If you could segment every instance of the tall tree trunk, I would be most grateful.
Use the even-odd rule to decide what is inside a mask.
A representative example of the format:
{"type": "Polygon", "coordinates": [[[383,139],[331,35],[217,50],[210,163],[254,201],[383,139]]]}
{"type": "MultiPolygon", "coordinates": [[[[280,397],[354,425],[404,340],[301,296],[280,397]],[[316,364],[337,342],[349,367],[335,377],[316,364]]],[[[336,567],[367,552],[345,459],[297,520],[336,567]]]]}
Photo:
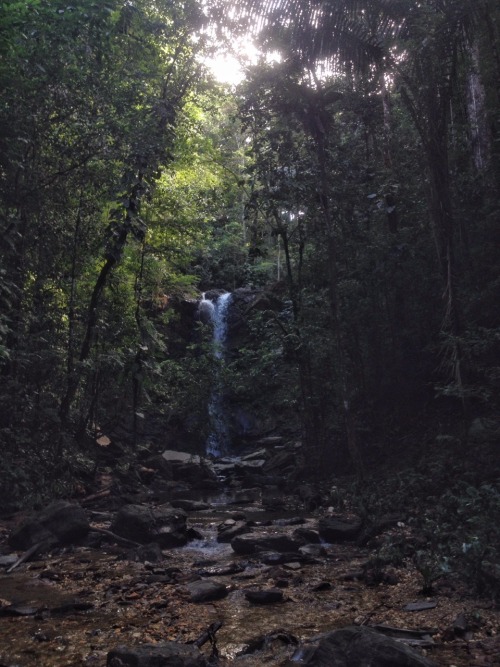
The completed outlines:
{"type": "Polygon", "coordinates": [[[449,81],[445,80],[442,85],[435,83],[428,86],[420,101],[414,93],[411,97],[406,90],[402,89],[402,97],[412,117],[422,140],[427,162],[430,185],[430,212],[435,236],[437,255],[443,291],[444,309],[442,325],[442,332],[446,338],[447,363],[458,392],[461,397],[464,416],[466,416],[467,408],[463,391],[464,375],[464,361],[459,339],[461,332],[461,319],[456,287],[455,229],[456,225],[453,212],[448,150],[449,114],[449,105],[452,93],[449,81]]]}
{"type": "Polygon", "coordinates": [[[364,468],[357,440],[355,421],[351,408],[351,399],[352,393],[351,380],[346,365],[339,315],[337,246],[333,219],[330,206],[330,192],[327,165],[327,136],[323,128],[318,128],[315,137],[319,170],[320,192],[320,199],[324,222],[327,245],[329,297],[331,319],[333,332],[333,357],[336,361],[336,378],[338,385],[343,414],[348,450],[357,478],[361,482],[364,476],[364,468]]]}

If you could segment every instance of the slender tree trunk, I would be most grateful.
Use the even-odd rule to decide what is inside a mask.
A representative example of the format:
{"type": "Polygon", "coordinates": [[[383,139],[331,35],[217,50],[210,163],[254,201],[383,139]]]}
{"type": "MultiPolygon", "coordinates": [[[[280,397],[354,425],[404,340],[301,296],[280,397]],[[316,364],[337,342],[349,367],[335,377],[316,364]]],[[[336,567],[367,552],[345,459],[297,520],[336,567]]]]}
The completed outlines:
{"type": "Polygon", "coordinates": [[[327,137],[325,132],[320,132],[315,136],[320,174],[320,198],[327,241],[328,275],[330,309],[334,344],[334,356],[341,403],[343,412],[345,431],[349,453],[357,478],[361,482],[364,476],[364,469],[360,452],[357,441],[355,421],[351,408],[351,397],[352,393],[351,380],[346,366],[339,315],[338,286],[338,270],[337,247],[334,224],[330,207],[330,192],[327,165],[327,149],[326,145],[327,137]]]}
{"type": "Polygon", "coordinates": [[[78,248],[80,236],[82,200],[84,192],[80,192],[80,199],[75,224],[71,261],[70,292],[68,306],[68,331],[67,354],[67,360],[66,364],[67,372],[67,387],[69,386],[70,380],[74,372],[75,331],[75,307],[76,285],[76,267],[78,248]]]}
{"type": "Polygon", "coordinates": [[[144,266],[146,251],[146,244],[144,240],[142,244],[140,266],[139,271],[136,277],[135,286],[136,305],[135,314],[136,323],[140,338],[135,355],[132,383],[133,387],[133,433],[134,445],[137,445],[137,414],[139,409],[141,389],[141,381],[143,365],[144,348],[146,347],[145,334],[141,315],[142,302],[143,284],[144,266]]]}

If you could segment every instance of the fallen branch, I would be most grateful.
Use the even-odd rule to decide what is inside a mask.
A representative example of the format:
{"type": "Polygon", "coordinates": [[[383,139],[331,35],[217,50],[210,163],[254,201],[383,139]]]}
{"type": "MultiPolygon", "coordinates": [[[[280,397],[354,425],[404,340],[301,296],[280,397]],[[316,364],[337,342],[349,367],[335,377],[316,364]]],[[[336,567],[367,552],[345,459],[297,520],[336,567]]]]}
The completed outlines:
{"type": "Polygon", "coordinates": [[[222,627],[222,621],[216,621],[209,626],[196,640],[189,642],[200,648],[209,640],[213,648],[215,647],[215,641],[216,643],[215,635],[218,630],[222,627]]]}
{"type": "Polygon", "coordinates": [[[109,530],[93,526],[91,526],[90,531],[105,535],[115,541],[129,546],[137,547],[142,546],[140,543],[122,537],[116,534],[109,530]]]}
{"type": "Polygon", "coordinates": [[[43,545],[47,543],[46,539],[38,542],[23,553],[13,565],[6,570],[6,573],[10,573],[23,563],[29,560],[43,545]]]}
{"type": "Polygon", "coordinates": [[[110,486],[103,489],[102,490],[86,497],[81,500],[80,503],[82,505],[87,504],[96,500],[109,496],[111,492],[111,486],[110,486]]]}

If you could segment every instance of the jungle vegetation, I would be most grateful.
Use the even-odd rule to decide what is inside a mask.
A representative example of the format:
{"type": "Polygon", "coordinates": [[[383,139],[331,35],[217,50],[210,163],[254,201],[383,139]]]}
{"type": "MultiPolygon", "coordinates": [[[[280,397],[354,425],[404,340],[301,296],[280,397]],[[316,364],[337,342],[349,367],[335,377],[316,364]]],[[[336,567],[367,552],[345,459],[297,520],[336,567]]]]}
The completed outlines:
{"type": "Polygon", "coordinates": [[[68,493],[77,478],[98,464],[98,438],[111,434],[128,453],[144,445],[145,433],[166,434],[181,422],[194,433],[203,433],[213,361],[203,351],[208,336],[186,338],[179,323],[182,302],[196,301],[203,290],[248,288],[265,295],[266,306],[249,312],[247,337],[225,368],[233,402],[248,405],[263,420],[278,415],[274,426],[303,441],[310,453],[308,475],[342,470],[364,480],[384,450],[421,455],[424,442],[463,453],[473,421],[498,416],[500,377],[500,224],[500,8],[494,0],[238,0],[229,12],[223,1],[94,0],[10,0],[0,6],[0,495],[7,502],[68,493]],[[251,32],[261,48],[262,60],[247,67],[243,81],[235,88],[216,82],[204,59],[238,32],[251,32]]]}

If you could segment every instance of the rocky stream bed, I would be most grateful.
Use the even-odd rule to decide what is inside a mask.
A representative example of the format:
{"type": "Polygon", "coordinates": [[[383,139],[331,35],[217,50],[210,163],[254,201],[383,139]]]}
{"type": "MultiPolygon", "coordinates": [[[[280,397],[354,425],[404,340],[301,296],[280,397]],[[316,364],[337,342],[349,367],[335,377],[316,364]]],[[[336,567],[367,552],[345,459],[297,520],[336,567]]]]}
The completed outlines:
{"type": "MultiPolygon", "coordinates": [[[[108,477],[93,494],[43,509],[33,520],[20,513],[0,521],[0,667],[140,667],[228,665],[293,665],[361,667],[407,666],[488,667],[500,664],[499,617],[491,600],[475,598],[460,582],[444,578],[436,582],[432,595],[422,595],[422,579],[409,560],[399,567],[377,568],[372,558],[374,532],[409,533],[404,521],[392,517],[370,534],[349,509],[313,502],[306,490],[285,493],[269,482],[273,466],[268,454],[250,456],[247,461],[224,459],[209,465],[201,459],[172,454],[149,461],[140,469],[138,486],[125,489],[108,477]],[[223,473],[225,487],[217,481],[223,473]]],[[[286,460],[280,452],[277,470],[286,460]]]]}

